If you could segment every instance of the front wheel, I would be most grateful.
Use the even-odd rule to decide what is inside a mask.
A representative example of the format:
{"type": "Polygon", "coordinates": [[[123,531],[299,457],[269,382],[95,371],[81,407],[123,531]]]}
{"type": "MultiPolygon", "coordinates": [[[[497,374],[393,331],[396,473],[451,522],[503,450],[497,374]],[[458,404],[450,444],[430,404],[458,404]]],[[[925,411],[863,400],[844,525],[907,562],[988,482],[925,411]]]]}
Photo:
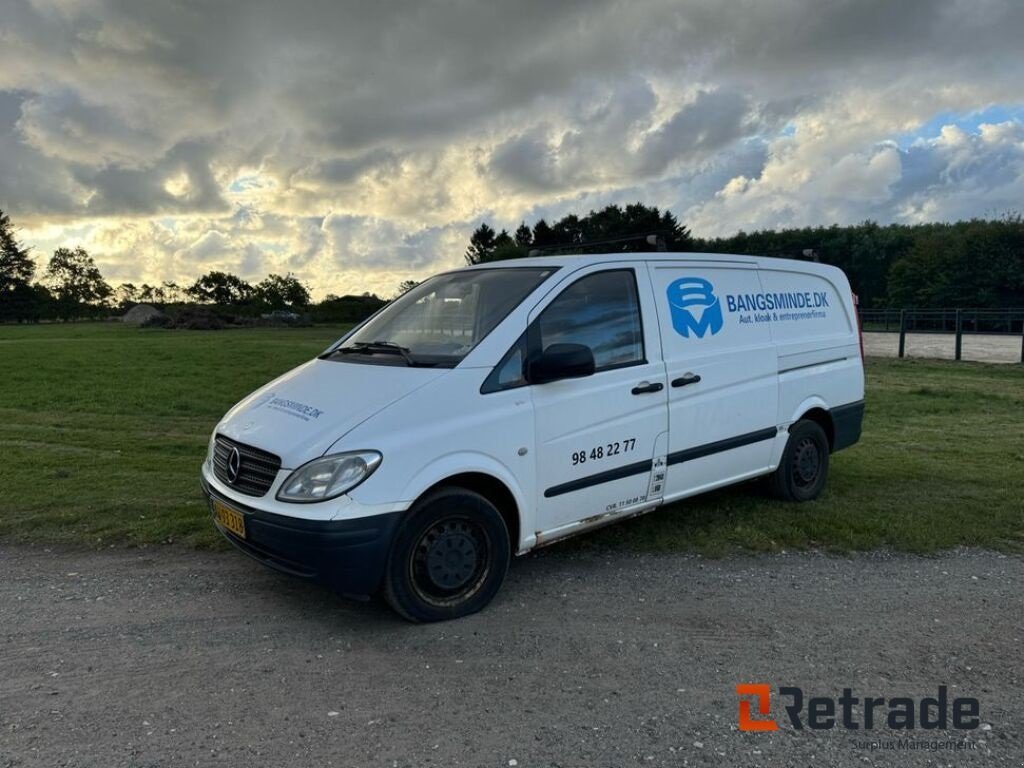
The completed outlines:
{"type": "Polygon", "coordinates": [[[407,619],[416,622],[429,622],[457,618],[479,611],[489,603],[501,586],[509,565],[511,549],[507,527],[498,510],[483,496],[467,489],[451,487],[439,490],[416,503],[395,538],[385,573],[384,597],[394,610],[407,619]]]}
{"type": "Polygon", "coordinates": [[[800,502],[813,500],[821,494],[826,484],[829,466],[829,446],[827,437],[821,426],[811,420],[802,420],[795,423],[789,430],[789,437],[779,465],[772,477],[772,485],[775,495],[784,500],[800,502]]]}

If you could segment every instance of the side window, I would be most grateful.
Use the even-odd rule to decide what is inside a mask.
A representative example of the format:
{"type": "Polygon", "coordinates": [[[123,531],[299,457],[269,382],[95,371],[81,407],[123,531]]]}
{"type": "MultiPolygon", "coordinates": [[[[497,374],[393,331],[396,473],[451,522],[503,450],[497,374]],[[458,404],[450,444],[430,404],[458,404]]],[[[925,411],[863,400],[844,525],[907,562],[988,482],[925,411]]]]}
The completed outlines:
{"type": "Polygon", "coordinates": [[[526,351],[526,334],[524,333],[509,350],[487,380],[488,391],[493,391],[526,385],[524,366],[526,351]]]}
{"type": "Polygon", "coordinates": [[[591,348],[595,358],[595,371],[645,362],[645,352],[636,281],[633,270],[624,269],[595,273],[582,278],[569,286],[546,308],[530,327],[513,345],[483,383],[480,393],[485,394],[526,385],[524,366],[528,348],[533,355],[555,343],[583,344],[591,348]]]}
{"type": "Polygon", "coordinates": [[[596,371],[643,362],[645,358],[642,327],[635,276],[633,270],[623,269],[596,273],[583,277],[565,289],[541,314],[535,322],[540,351],[558,343],[571,343],[587,345],[593,351],[596,371]]]}

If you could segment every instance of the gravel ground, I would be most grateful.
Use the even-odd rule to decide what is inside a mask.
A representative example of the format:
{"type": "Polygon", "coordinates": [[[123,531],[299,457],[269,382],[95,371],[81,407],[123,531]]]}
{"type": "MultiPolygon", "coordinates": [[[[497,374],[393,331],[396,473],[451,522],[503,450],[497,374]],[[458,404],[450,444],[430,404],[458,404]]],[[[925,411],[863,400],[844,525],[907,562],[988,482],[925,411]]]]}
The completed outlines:
{"type": "MultiPolygon", "coordinates": [[[[810,553],[708,560],[680,555],[585,554],[556,548],[517,561],[501,594],[486,612],[460,621],[423,627],[402,623],[380,604],[349,602],[326,591],[270,572],[237,554],[154,549],[87,552],[0,546],[0,766],[522,766],[660,766],[1021,765],[1024,758],[1021,649],[1024,636],[1024,558],[981,552],[959,552],[932,558],[872,555],[839,558],[810,553]],[[838,696],[844,686],[863,696],[933,695],[939,684],[980,700],[982,727],[971,732],[913,731],[910,738],[964,741],[965,751],[871,751],[857,746],[863,732],[793,730],[773,697],[773,714],[783,723],[776,733],[743,733],[736,730],[738,681],[801,686],[810,695],[838,696]]],[[[871,738],[885,742],[893,734],[875,729],[871,738]]]]}

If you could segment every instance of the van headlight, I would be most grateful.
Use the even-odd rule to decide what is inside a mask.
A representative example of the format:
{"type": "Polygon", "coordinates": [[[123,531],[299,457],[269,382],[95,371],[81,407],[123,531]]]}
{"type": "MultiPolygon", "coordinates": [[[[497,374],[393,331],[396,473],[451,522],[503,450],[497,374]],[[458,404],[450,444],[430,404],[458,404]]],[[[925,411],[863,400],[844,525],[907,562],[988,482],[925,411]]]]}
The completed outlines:
{"type": "Polygon", "coordinates": [[[341,495],[356,487],[372,474],[382,461],[382,454],[376,451],[365,450],[341,453],[322,457],[309,462],[295,470],[284,482],[277,494],[277,499],[284,502],[307,503],[329,500],[341,495]]]}

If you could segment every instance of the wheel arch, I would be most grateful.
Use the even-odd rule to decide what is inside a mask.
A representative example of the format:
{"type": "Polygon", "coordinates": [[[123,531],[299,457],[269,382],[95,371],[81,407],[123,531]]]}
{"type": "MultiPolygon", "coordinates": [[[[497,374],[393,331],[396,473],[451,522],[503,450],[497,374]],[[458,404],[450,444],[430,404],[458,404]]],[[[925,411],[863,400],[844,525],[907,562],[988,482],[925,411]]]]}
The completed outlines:
{"type": "Polygon", "coordinates": [[[443,458],[440,462],[424,468],[407,487],[404,498],[413,499],[410,508],[420,499],[442,487],[462,487],[480,494],[489,500],[498,510],[507,525],[513,555],[530,547],[530,542],[523,542],[523,531],[531,530],[524,523],[524,513],[528,508],[518,483],[510,470],[492,459],[474,454],[466,455],[451,455],[443,458]]]}
{"type": "Polygon", "coordinates": [[[834,449],[835,441],[835,425],[830,409],[822,398],[815,396],[804,401],[796,410],[791,424],[801,420],[809,420],[818,424],[823,430],[827,437],[830,451],[834,449]]]}

